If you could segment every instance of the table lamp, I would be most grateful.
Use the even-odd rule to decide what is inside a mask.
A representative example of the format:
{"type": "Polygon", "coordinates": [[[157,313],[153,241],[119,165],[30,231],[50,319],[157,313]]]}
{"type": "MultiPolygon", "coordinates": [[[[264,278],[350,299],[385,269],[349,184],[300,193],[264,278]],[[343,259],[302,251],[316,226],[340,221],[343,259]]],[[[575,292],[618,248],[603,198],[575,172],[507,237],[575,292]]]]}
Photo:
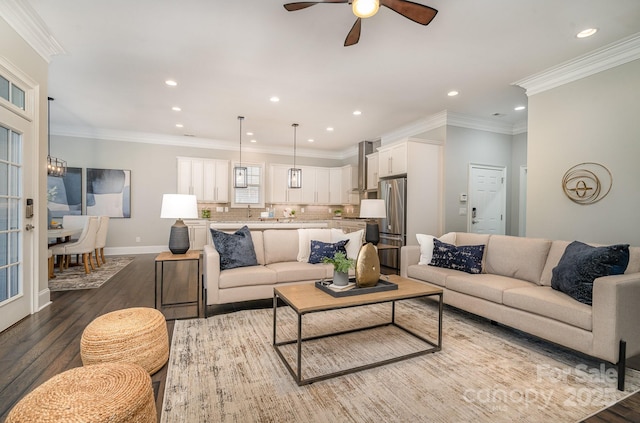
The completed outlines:
{"type": "Polygon", "coordinates": [[[183,218],[198,218],[197,205],[197,200],[195,195],[170,194],[163,194],[161,213],[161,218],[175,218],[176,220],[171,228],[169,242],[169,249],[174,254],[184,254],[188,251],[190,246],[189,240],[188,227],[183,223],[183,218]]]}
{"type": "Polygon", "coordinates": [[[386,208],[384,199],[362,199],[360,205],[360,217],[369,219],[366,224],[365,241],[377,245],[379,241],[379,226],[377,220],[373,219],[386,218],[386,208]]]}

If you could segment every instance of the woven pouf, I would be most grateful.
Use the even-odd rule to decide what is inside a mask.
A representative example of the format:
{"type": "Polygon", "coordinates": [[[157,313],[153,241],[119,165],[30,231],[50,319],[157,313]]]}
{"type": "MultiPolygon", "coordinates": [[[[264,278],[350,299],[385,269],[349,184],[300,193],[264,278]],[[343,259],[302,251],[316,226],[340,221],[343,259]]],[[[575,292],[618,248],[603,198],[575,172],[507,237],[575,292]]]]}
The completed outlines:
{"type": "Polygon", "coordinates": [[[57,375],[40,385],[18,402],[8,415],[5,423],[94,422],[157,422],[157,416],[151,379],[148,373],[139,365],[128,363],[106,363],[75,368],[57,375]]]}
{"type": "Polygon", "coordinates": [[[151,374],[157,372],[168,361],[169,351],[168,332],[164,316],[159,310],[148,308],[129,308],[108,313],[101,316],[92,321],[85,329],[82,335],[80,344],[82,363],[86,365],[109,362],[129,362],[138,364],[151,374]]]}

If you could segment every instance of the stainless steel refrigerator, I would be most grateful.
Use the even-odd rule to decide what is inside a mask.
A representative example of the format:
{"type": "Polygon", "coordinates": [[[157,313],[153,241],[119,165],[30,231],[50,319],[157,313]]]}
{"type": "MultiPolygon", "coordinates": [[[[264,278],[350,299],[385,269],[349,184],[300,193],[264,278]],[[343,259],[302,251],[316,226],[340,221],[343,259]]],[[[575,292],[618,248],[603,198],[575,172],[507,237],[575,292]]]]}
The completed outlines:
{"type": "MultiPolygon", "coordinates": [[[[405,177],[397,178],[380,181],[379,192],[379,197],[385,200],[386,212],[386,218],[380,220],[380,243],[396,246],[400,247],[406,245],[406,190],[407,178],[405,177]]],[[[400,265],[398,261],[399,256],[398,251],[394,249],[380,251],[380,255],[381,265],[399,270],[400,265]]]]}

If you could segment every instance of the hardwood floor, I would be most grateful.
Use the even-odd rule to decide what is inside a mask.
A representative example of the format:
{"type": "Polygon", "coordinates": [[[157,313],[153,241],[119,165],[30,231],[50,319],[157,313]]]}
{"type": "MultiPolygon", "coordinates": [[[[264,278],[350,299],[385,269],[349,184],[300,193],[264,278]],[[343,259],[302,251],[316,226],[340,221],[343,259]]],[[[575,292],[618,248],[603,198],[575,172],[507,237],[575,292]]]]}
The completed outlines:
{"type": "MultiPolygon", "coordinates": [[[[155,254],[137,255],[133,262],[101,287],[94,289],[51,293],[52,304],[40,312],[24,319],[0,334],[0,421],[4,421],[10,409],[26,394],[53,376],[69,369],[82,365],[79,346],[82,330],[96,317],[108,312],[129,307],[154,307],[154,264],[155,254]]],[[[630,397],[586,420],[587,423],[613,422],[640,422],[640,392],[630,397]]],[[[209,308],[209,314],[227,313],[243,309],[272,306],[272,299],[235,304],[223,305],[209,308]]],[[[152,376],[159,418],[161,410],[166,372],[166,366],[152,376]]],[[[173,321],[168,321],[169,337],[173,332],[173,321]]]]}

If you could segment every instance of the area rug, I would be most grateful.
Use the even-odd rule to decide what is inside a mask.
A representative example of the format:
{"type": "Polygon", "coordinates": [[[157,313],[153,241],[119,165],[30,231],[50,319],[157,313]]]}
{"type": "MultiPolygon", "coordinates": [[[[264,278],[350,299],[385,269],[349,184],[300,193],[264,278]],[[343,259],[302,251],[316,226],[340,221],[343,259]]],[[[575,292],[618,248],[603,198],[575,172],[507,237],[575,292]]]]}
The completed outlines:
{"type": "MultiPolygon", "coordinates": [[[[161,422],[463,422],[576,422],[640,389],[640,372],[627,369],[626,393],[617,391],[615,368],[508,328],[491,324],[485,320],[447,307],[445,311],[442,351],[299,387],[273,349],[273,313],[271,309],[248,310],[201,319],[176,321],[171,348],[161,422]]],[[[303,376],[307,377],[410,351],[419,347],[413,339],[397,328],[386,327],[303,343],[303,376]]],[[[305,315],[303,337],[383,321],[390,317],[390,305],[384,304],[305,315]]],[[[437,309],[430,300],[413,300],[399,303],[396,309],[396,321],[433,338],[437,333],[437,309]]],[[[296,316],[287,306],[278,308],[278,340],[294,339],[296,316]]],[[[291,363],[295,363],[295,347],[283,351],[291,363]]]]}
{"type": "Polygon", "coordinates": [[[107,262],[89,273],[85,275],[84,266],[74,266],[64,270],[60,274],[56,266],[55,274],[55,278],[49,279],[48,284],[50,291],[63,291],[70,290],[93,289],[100,287],[112,277],[134,260],[134,257],[120,256],[114,256],[112,257],[107,257],[107,262]]]}

